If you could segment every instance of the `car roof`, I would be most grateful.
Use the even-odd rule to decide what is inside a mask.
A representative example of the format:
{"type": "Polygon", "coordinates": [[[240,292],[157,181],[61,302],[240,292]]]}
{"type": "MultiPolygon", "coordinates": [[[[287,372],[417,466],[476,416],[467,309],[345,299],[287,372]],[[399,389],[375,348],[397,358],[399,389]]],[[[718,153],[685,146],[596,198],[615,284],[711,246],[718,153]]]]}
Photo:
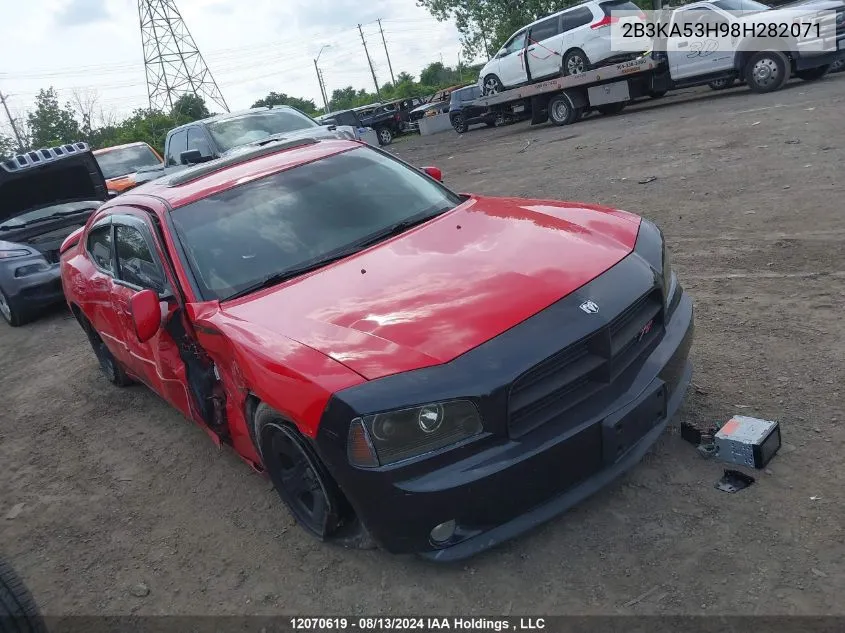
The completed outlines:
{"type": "Polygon", "coordinates": [[[148,144],[144,142],[134,142],[102,148],[95,150],[92,152],[95,156],[107,153],[116,150],[134,147],[143,146],[148,146],[148,144]]]}
{"type": "Polygon", "coordinates": [[[571,5],[552,13],[547,14],[528,24],[514,32],[514,35],[520,32],[548,19],[581,7],[593,4],[600,4],[618,2],[623,0],[584,0],[586,1],[571,5]]]}
{"type": "Polygon", "coordinates": [[[219,192],[225,191],[238,185],[337,154],[367,146],[360,142],[336,139],[300,139],[279,145],[277,151],[273,151],[272,146],[264,146],[228,159],[220,159],[178,172],[171,178],[164,177],[142,185],[132,191],[132,195],[150,195],[164,200],[174,209],[219,192]]]}
{"type": "Polygon", "coordinates": [[[265,106],[241,110],[218,114],[198,120],[183,124],[171,129],[168,134],[171,134],[176,131],[198,124],[205,124],[237,118],[247,115],[264,111],[281,110],[292,110],[304,116],[308,117],[308,115],[298,109],[285,105],[274,105],[269,107],[265,106]]]}

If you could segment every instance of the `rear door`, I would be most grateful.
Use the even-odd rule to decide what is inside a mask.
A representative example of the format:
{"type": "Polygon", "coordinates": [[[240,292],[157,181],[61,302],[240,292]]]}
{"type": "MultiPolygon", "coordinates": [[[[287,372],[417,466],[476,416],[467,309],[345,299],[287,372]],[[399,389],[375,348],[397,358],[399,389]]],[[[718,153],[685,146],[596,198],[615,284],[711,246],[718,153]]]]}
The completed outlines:
{"type": "Polygon", "coordinates": [[[526,58],[532,79],[538,79],[560,73],[563,37],[562,26],[562,15],[556,15],[540,22],[530,28],[528,38],[528,45],[526,51],[526,58]]]}

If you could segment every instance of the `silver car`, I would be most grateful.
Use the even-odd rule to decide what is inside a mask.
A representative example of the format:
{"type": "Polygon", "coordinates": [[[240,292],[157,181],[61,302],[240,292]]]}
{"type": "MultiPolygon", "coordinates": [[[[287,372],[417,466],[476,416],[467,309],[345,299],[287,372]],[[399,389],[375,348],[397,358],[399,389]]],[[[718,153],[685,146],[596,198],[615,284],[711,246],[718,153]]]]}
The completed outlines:
{"type": "Polygon", "coordinates": [[[31,151],[0,162],[0,316],[12,326],[19,326],[36,317],[44,307],[64,300],[59,269],[60,246],[66,237],[85,224],[88,218],[108,197],[106,182],[88,146],[82,142],[46,149],[31,151]]]}

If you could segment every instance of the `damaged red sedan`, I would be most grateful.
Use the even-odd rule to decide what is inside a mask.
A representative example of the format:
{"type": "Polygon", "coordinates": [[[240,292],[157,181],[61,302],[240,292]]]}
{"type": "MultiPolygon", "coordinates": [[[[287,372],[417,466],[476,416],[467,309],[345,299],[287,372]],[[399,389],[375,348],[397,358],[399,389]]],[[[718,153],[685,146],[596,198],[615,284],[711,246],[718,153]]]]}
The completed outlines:
{"type": "Polygon", "coordinates": [[[416,553],[441,561],[461,559],[504,541],[564,511],[633,466],[656,440],[682,401],[691,373],[688,354],[693,332],[693,306],[670,267],[661,231],[653,224],[630,213],[587,204],[455,194],[440,183],[436,168],[418,170],[385,153],[353,141],[303,139],[274,141],[246,153],[198,166],[148,184],[106,203],[62,245],[61,270],[65,294],[108,379],[119,386],[141,381],[257,469],[266,472],[299,524],[317,537],[355,546],[377,545],[396,553],[416,553]]]}

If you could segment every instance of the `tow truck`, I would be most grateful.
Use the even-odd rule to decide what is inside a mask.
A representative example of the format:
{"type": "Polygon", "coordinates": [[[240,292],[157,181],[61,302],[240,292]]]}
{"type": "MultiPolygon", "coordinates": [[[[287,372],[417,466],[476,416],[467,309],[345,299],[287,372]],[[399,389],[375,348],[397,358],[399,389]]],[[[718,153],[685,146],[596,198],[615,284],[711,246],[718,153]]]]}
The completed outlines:
{"type": "MultiPolygon", "coordinates": [[[[549,121],[560,126],[575,123],[588,111],[595,110],[605,115],[618,114],[632,101],[643,98],[660,98],[672,90],[710,84],[714,88],[722,82],[731,85],[739,78],[753,91],[761,94],[781,89],[793,74],[806,81],[818,80],[826,74],[831,64],[843,55],[845,37],[838,19],[833,51],[807,54],[768,49],[756,42],[754,46],[763,50],[742,49],[728,52],[708,51],[706,46],[681,42],[667,51],[647,51],[635,59],[589,70],[582,73],[557,77],[483,96],[474,101],[473,105],[488,108],[496,114],[497,120],[513,119],[515,115],[530,113],[532,125],[549,121]]],[[[813,10],[829,10],[835,7],[841,11],[841,3],[820,1],[813,10]]],[[[703,2],[673,10],[671,21],[684,19],[683,12],[703,2]]]]}

